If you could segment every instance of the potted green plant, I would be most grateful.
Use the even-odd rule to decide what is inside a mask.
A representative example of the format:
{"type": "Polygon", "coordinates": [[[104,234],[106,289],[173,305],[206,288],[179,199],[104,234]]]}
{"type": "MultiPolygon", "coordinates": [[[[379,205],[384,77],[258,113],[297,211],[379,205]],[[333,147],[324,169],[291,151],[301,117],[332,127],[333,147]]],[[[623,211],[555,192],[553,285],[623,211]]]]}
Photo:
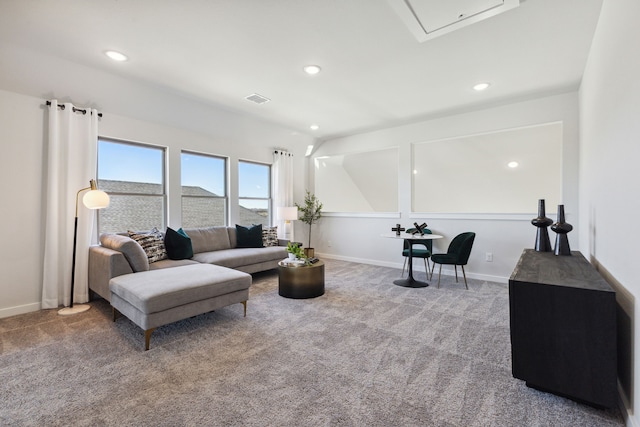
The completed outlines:
{"type": "Polygon", "coordinates": [[[304,252],[307,257],[314,257],[314,248],[311,247],[311,226],[321,218],[321,212],[323,205],[317,198],[317,197],[308,190],[306,190],[306,194],[304,204],[301,205],[295,202],[295,206],[299,209],[300,214],[299,220],[309,225],[308,247],[304,249],[304,252]]]}
{"type": "Polygon", "coordinates": [[[287,245],[287,250],[289,258],[290,259],[301,259],[305,258],[303,251],[299,244],[290,242],[288,242],[287,245]]]}

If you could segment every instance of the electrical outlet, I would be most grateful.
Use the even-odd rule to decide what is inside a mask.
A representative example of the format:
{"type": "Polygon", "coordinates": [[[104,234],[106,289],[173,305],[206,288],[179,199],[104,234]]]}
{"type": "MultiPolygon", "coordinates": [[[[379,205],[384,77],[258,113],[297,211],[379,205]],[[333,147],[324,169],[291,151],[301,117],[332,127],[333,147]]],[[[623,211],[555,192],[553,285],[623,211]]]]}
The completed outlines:
{"type": "Polygon", "coordinates": [[[330,240],[328,241],[327,242],[327,247],[332,247],[332,241],[330,240]]]}
{"type": "Polygon", "coordinates": [[[485,257],[486,262],[492,262],[493,260],[493,254],[490,252],[486,252],[485,257]]]}

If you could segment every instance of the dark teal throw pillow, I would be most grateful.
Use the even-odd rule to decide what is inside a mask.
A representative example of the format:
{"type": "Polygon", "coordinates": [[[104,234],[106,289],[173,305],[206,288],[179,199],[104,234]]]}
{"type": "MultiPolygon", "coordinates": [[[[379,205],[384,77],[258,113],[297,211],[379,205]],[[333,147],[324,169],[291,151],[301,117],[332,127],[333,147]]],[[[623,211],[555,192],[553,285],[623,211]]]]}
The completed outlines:
{"type": "Polygon", "coordinates": [[[193,252],[191,240],[185,232],[181,228],[177,231],[170,228],[167,228],[164,239],[164,242],[168,258],[174,260],[189,259],[193,257],[193,252]]]}
{"type": "Polygon", "coordinates": [[[264,247],[262,239],[262,224],[253,225],[249,228],[236,224],[236,231],[237,243],[236,247],[241,248],[260,248],[264,247]]]}

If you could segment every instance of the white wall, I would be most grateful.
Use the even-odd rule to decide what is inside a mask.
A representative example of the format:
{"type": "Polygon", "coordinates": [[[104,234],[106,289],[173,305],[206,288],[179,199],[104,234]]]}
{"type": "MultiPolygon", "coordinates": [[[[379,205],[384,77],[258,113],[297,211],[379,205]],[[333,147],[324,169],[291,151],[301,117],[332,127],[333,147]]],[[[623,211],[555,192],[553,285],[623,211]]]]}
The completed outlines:
{"type": "MultiPolygon", "coordinates": [[[[40,309],[42,273],[42,212],[44,192],[43,175],[45,144],[45,100],[54,98],[96,108],[103,113],[98,132],[102,136],[160,145],[168,148],[168,198],[170,207],[168,225],[180,227],[180,150],[185,149],[228,156],[230,160],[231,213],[230,225],[235,224],[237,197],[237,159],[271,163],[274,148],[288,149],[297,158],[293,173],[304,177],[305,169],[304,153],[308,144],[314,144],[313,138],[267,122],[256,120],[166,92],[160,88],[129,80],[35,52],[22,50],[0,44],[3,65],[0,69],[0,142],[3,154],[0,160],[1,216],[5,238],[0,246],[0,318],[40,309]]],[[[296,200],[304,199],[304,180],[299,180],[293,189],[296,200]]]]}
{"type": "MultiPolygon", "coordinates": [[[[397,222],[408,228],[415,222],[426,222],[434,233],[443,234],[446,238],[434,242],[434,252],[446,251],[449,242],[457,233],[474,230],[477,234],[467,271],[469,276],[489,280],[507,281],[523,249],[534,247],[536,229],[529,223],[537,214],[538,195],[531,194],[531,215],[496,215],[492,216],[460,215],[454,218],[446,214],[424,217],[411,214],[411,144],[421,142],[502,130],[553,122],[563,122],[563,169],[562,198],[567,214],[567,220],[579,231],[578,201],[578,94],[573,92],[439,118],[403,126],[326,141],[319,147],[314,156],[333,155],[398,146],[399,152],[398,200],[400,208],[399,217],[359,217],[325,216],[314,230],[312,245],[322,255],[402,268],[403,259],[401,255],[402,242],[379,237],[381,233],[388,232],[397,222]],[[486,252],[493,253],[493,262],[485,262],[486,252]]],[[[578,232],[569,234],[570,243],[574,249],[578,248],[578,232]]],[[[555,206],[547,206],[547,216],[555,220],[555,206]]],[[[443,159],[439,161],[455,164],[455,159],[443,159]]],[[[557,152],[548,156],[558,156],[557,152]]]]}
{"type": "Polygon", "coordinates": [[[44,194],[43,169],[45,165],[43,140],[44,128],[44,102],[40,99],[20,95],[0,90],[0,144],[2,148],[2,156],[0,162],[0,220],[3,230],[2,244],[0,244],[0,317],[38,310],[40,306],[42,279],[43,247],[42,207],[44,194]]]}
{"type": "Polygon", "coordinates": [[[637,412],[640,407],[640,397],[634,386],[640,382],[640,369],[634,368],[640,356],[640,341],[635,336],[640,327],[640,317],[636,312],[635,298],[640,294],[640,284],[636,265],[639,252],[638,246],[640,201],[640,172],[638,166],[640,155],[640,30],[636,20],[640,13],[640,3],[636,0],[605,0],[580,90],[580,125],[581,141],[580,164],[580,214],[583,226],[579,231],[581,242],[580,247],[617,291],[618,311],[618,371],[623,400],[629,414],[628,425],[640,426],[637,412]]]}

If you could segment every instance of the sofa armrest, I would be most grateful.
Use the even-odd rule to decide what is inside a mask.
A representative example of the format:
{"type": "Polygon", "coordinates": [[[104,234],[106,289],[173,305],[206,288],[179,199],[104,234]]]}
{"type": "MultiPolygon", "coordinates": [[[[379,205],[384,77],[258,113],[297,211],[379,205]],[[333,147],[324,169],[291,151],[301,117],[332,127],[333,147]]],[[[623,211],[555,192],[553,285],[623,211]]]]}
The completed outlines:
{"type": "Polygon", "coordinates": [[[134,272],[131,267],[125,256],[120,252],[100,246],[91,246],[89,249],[89,259],[88,264],[89,276],[88,278],[89,288],[108,301],[110,301],[110,297],[109,282],[111,278],[134,272]]]}

